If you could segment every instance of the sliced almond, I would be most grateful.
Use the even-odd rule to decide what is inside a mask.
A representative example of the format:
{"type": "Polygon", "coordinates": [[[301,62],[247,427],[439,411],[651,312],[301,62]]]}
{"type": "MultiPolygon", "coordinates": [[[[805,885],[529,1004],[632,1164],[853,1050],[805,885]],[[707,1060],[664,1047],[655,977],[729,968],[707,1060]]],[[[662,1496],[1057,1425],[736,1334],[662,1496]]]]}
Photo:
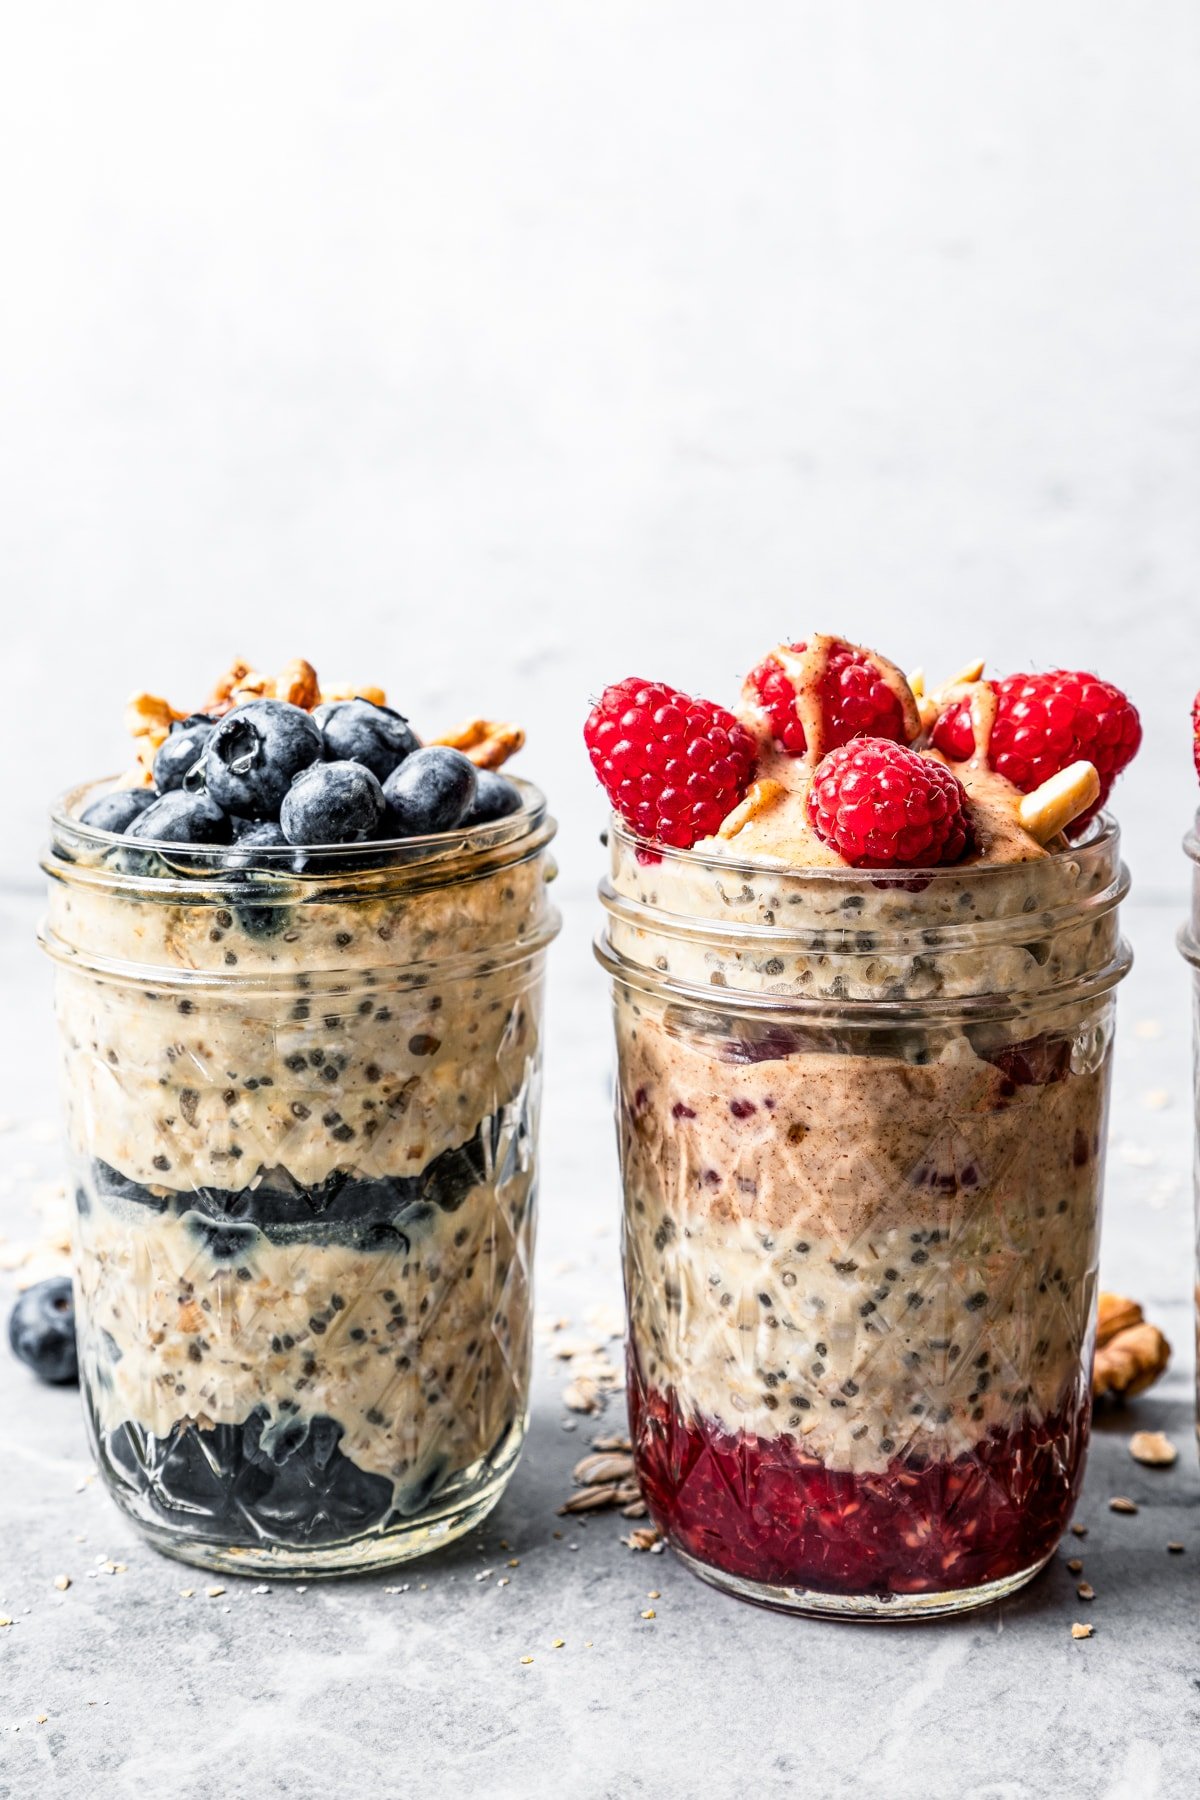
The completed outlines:
{"type": "Polygon", "coordinates": [[[611,1507],[616,1503],[617,1491],[614,1484],[588,1486],[575,1492],[558,1509],[559,1515],[577,1514],[611,1507]]]}
{"type": "Polygon", "coordinates": [[[619,1453],[597,1453],[583,1457],[576,1465],[573,1471],[573,1479],[576,1483],[587,1485],[595,1483],[620,1482],[632,1476],[634,1467],[631,1455],[619,1453]]]}
{"type": "Polygon", "coordinates": [[[1095,803],[1101,792],[1100,776],[1093,764],[1085,760],[1079,760],[1053,776],[1021,799],[1018,809],[1019,824],[1039,843],[1046,844],[1095,803]]]}
{"type": "Polygon", "coordinates": [[[594,1413],[600,1409],[601,1404],[600,1389],[596,1381],[589,1377],[581,1377],[568,1385],[562,1396],[564,1405],[573,1412],[584,1414],[594,1413]]]}

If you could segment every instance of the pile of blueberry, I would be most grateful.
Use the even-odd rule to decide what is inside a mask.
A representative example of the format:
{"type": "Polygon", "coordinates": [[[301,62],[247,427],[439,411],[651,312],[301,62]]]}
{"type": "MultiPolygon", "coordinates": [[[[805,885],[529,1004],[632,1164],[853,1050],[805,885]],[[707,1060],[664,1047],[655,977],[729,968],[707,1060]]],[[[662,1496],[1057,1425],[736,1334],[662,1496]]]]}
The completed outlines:
{"type": "Polygon", "coordinates": [[[486,824],[518,811],[523,803],[518,786],[500,774],[479,770],[460,750],[441,746],[422,747],[402,714],[362,699],[326,703],[311,713],[286,702],[257,698],[215,720],[198,713],[175,723],[154,759],[154,789],[121,789],[98,798],[82,814],[82,823],[136,840],[186,845],[237,845],[237,852],[221,860],[234,868],[249,868],[260,850],[344,845],[421,836],[486,824]]]}

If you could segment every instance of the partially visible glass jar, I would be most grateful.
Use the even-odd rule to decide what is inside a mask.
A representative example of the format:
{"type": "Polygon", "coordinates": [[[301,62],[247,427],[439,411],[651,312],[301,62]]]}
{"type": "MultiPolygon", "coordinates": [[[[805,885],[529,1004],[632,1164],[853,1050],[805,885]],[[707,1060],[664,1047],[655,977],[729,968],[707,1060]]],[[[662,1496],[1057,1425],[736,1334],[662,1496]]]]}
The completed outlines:
{"type": "Polygon", "coordinates": [[[1178,941],[1181,952],[1193,969],[1193,1053],[1196,1120],[1195,1161],[1196,1282],[1195,1287],[1197,1363],[1197,1436],[1200,1441],[1200,814],[1198,814],[1192,830],[1184,840],[1184,848],[1193,865],[1191,900],[1188,920],[1180,930],[1178,941]]]}
{"type": "Polygon", "coordinates": [[[1130,966],[1116,911],[1127,889],[1115,824],[1101,820],[1078,845],[1033,862],[897,875],[836,869],[796,872],[640,845],[614,822],[599,958],[612,977],[618,1056],[618,1128],[624,1185],[629,1397],[636,1468],[653,1520],[701,1576],[744,1597],[808,1613],[886,1617],[961,1611],[1014,1591],[1046,1563],[1067,1523],[1081,1483],[1088,1435],[1098,1236],[1116,985],[1130,966]]]}
{"type": "Polygon", "coordinates": [[[494,1505],[514,1468],[526,1428],[544,953],[559,924],[547,896],[553,828],[540,793],[524,783],[522,812],[488,825],[431,838],[322,851],[256,850],[256,870],[230,869],[217,851],[138,845],[83,826],[77,818],[100,785],[68,794],[53,815],[44,947],[56,961],[56,999],[77,1210],[75,1257],[81,1379],[90,1434],[103,1479],[120,1506],[158,1548],[213,1569],[309,1576],[388,1565],[462,1534],[494,1505]]]}

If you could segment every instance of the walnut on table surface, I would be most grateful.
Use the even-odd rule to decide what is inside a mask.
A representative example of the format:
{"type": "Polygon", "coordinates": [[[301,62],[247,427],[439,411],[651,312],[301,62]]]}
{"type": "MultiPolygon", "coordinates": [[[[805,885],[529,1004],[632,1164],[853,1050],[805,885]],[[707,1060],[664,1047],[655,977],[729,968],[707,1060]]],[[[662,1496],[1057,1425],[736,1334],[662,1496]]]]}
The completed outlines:
{"type": "Polygon", "coordinates": [[[1170,1361],[1171,1347],[1160,1330],[1145,1320],[1141,1305],[1125,1297],[1107,1292],[1099,1295],[1096,1349],[1093,1371],[1093,1394],[1095,1399],[1126,1400],[1144,1392],[1161,1376],[1170,1361]]]}

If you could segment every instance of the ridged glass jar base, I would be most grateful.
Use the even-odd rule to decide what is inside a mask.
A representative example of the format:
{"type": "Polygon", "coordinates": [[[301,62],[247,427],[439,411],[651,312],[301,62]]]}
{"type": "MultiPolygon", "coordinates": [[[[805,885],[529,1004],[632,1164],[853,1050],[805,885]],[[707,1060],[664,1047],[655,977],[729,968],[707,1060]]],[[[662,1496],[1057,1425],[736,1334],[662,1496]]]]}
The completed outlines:
{"type": "Polygon", "coordinates": [[[671,1542],[674,1553],[691,1572],[715,1588],[761,1606],[803,1616],[882,1623],[943,1617],[970,1612],[1011,1596],[1032,1581],[1048,1563],[1052,1551],[1029,1568],[979,1586],[936,1593],[878,1595],[836,1595],[795,1587],[779,1586],[739,1578],[704,1563],[671,1542]]]}
{"type": "Polygon", "coordinates": [[[146,1498],[134,1492],[98,1442],[92,1419],[88,1420],[90,1437],[112,1498],[144,1539],[156,1549],[179,1561],[214,1572],[257,1578],[307,1580],[383,1570],[428,1554],[457,1540],[483,1521],[499,1501],[516,1469],[525,1435],[524,1425],[512,1432],[502,1458],[482,1469],[470,1470],[424,1514],[400,1520],[382,1532],[376,1529],[337,1541],[304,1545],[268,1540],[239,1542],[205,1537],[197,1524],[186,1535],[156,1519],[146,1498]]]}

